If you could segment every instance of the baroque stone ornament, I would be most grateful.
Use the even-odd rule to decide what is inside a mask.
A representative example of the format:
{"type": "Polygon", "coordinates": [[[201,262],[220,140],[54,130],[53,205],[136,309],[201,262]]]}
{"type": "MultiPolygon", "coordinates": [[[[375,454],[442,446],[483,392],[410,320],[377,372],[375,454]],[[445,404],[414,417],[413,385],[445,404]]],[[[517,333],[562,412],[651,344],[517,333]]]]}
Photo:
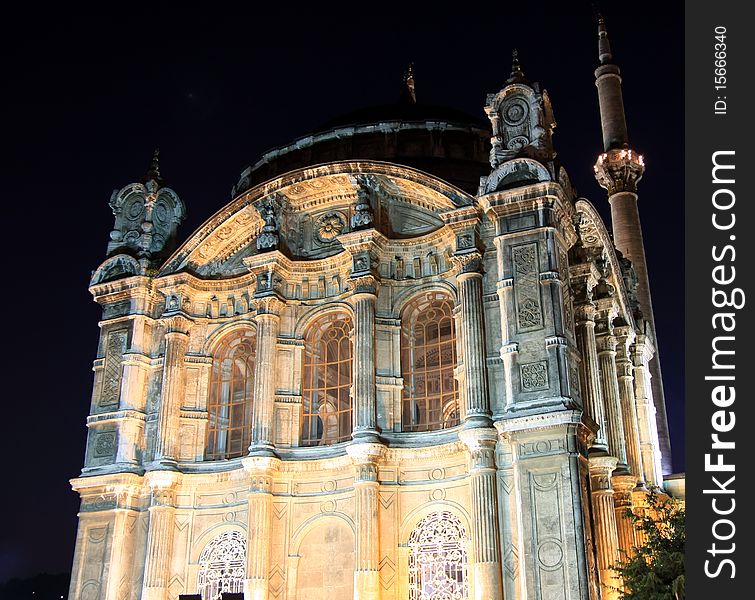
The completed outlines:
{"type": "Polygon", "coordinates": [[[520,367],[521,384],[523,389],[528,390],[534,390],[548,388],[547,365],[545,362],[539,362],[537,363],[525,364],[520,367]]]}
{"type": "Polygon", "coordinates": [[[258,251],[262,252],[274,250],[278,248],[279,240],[279,221],[276,215],[275,205],[272,199],[268,199],[259,208],[261,215],[265,223],[260,233],[257,238],[256,244],[258,251]]]}
{"type": "Polygon", "coordinates": [[[366,229],[373,226],[374,216],[370,202],[369,191],[365,183],[359,182],[357,192],[357,203],[354,209],[354,213],[351,220],[352,228],[355,230],[366,229]]]}
{"type": "Polygon", "coordinates": [[[512,251],[512,258],[514,269],[514,290],[516,298],[517,319],[519,328],[524,330],[542,327],[543,320],[540,296],[537,254],[537,244],[533,243],[514,247],[512,251]]]}
{"type": "Polygon", "coordinates": [[[343,218],[340,214],[333,212],[329,212],[318,219],[316,226],[316,232],[319,239],[324,242],[329,242],[331,241],[344,231],[346,225],[343,218]]]}

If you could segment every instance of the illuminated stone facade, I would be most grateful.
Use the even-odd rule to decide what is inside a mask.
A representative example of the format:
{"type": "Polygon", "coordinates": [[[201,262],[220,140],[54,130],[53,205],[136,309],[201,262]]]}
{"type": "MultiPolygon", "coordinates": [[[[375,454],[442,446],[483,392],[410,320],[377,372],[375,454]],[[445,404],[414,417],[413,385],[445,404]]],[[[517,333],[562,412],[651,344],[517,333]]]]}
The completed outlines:
{"type": "MultiPolygon", "coordinates": [[[[350,159],[294,169],[255,185],[246,171],[233,199],[175,251],[170,247],[185,208],[177,195],[163,184],[156,161],[144,181],[118,191],[111,202],[117,218],[106,261],[93,273],[90,290],[103,309],[84,470],[72,483],[82,500],[70,598],[167,600],[195,592],[214,600],[224,591],[242,591],[250,599],[413,599],[442,598],[582,600],[617,597],[611,565],[636,542],[622,509],[642,510],[648,489],[664,485],[650,367],[655,352],[650,319],[642,316],[634,268],[616,249],[593,204],[576,196],[565,171],[556,160],[551,137],[556,126],[547,93],[526,80],[517,63],[502,90],[488,97],[486,111],[493,127],[486,168],[476,193],[395,160],[350,159]]],[[[383,125],[387,136],[403,129],[438,136],[443,126],[418,120],[383,125]]],[[[446,123],[476,148],[484,128],[446,123]]],[[[345,137],[375,132],[372,124],[350,128],[345,137]]]]}

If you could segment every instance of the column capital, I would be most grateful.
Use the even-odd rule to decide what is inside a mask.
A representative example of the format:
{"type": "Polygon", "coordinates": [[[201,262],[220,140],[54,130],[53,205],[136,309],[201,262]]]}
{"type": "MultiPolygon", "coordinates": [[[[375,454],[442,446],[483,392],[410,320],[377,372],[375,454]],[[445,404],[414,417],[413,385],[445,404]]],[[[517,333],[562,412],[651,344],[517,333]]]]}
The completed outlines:
{"type": "Polygon", "coordinates": [[[242,459],[242,463],[244,470],[249,478],[250,489],[250,493],[272,493],[272,487],[273,475],[280,469],[281,460],[273,456],[254,455],[256,456],[248,456],[242,459]]]}
{"type": "Polygon", "coordinates": [[[636,337],[636,334],[633,328],[629,325],[619,325],[614,327],[614,333],[620,346],[623,346],[623,351],[627,352],[629,347],[634,341],[636,337]]]}
{"type": "Polygon", "coordinates": [[[346,299],[353,302],[360,297],[367,296],[376,297],[379,290],[379,282],[377,277],[370,273],[363,274],[353,275],[347,280],[353,294],[346,299]]]}
{"type": "Polygon", "coordinates": [[[629,494],[629,501],[631,504],[631,494],[637,484],[637,477],[629,474],[617,474],[612,476],[611,481],[615,494],[629,494]]]}
{"type": "Polygon", "coordinates": [[[371,442],[360,442],[349,445],[346,449],[347,453],[351,458],[356,470],[355,483],[377,482],[377,474],[378,466],[385,454],[386,448],[383,444],[371,442]]]}
{"type": "Polygon", "coordinates": [[[174,506],[176,491],[180,484],[182,478],[182,474],[172,471],[150,471],[145,476],[145,482],[149,488],[152,498],[152,506],[174,506]]]}
{"type": "Polygon", "coordinates": [[[166,335],[171,334],[188,335],[189,332],[193,324],[193,320],[182,313],[175,313],[168,316],[165,316],[160,319],[160,323],[166,328],[166,335]]]}
{"type": "Polygon", "coordinates": [[[599,355],[605,353],[615,353],[617,346],[617,341],[616,337],[610,334],[605,334],[596,336],[596,343],[597,351],[599,355]]]}
{"type": "Polygon", "coordinates": [[[594,327],[597,310],[592,302],[583,302],[585,303],[578,304],[574,306],[575,318],[577,325],[588,325],[594,327]]]}
{"type": "Polygon", "coordinates": [[[258,319],[262,317],[270,317],[279,318],[286,305],[285,301],[275,294],[263,295],[265,296],[254,297],[251,302],[254,304],[256,311],[255,319],[258,319]]]}
{"type": "Polygon", "coordinates": [[[495,469],[495,451],[498,439],[498,431],[492,427],[481,427],[477,428],[464,429],[459,432],[459,438],[466,445],[470,455],[470,471],[475,471],[491,469],[495,469]]]}
{"type": "Polygon", "coordinates": [[[451,260],[453,263],[456,271],[457,279],[472,277],[482,277],[482,255],[478,250],[473,250],[462,253],[458,253],[451,256],[451,260]]]}
{"type": "Polygon", "coordinates": [[[618,461],[617,457],[602,453],[596,453],[588,456],[589,471],[594,490],[611,490],[611,474],[616,468],[618,461]]]}

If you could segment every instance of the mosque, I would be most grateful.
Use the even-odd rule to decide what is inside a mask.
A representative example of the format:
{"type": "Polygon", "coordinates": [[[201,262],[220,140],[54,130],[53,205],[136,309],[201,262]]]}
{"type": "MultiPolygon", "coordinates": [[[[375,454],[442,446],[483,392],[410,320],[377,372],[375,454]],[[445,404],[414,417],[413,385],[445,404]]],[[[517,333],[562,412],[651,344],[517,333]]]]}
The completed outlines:
{"type": "Polygon", "coordinates": [[[625,511],[644,512],[651,490],[678,494],[684,480],[672,479],[663,386],[638,204],[638,185],[646,165],[627,137],[620,76],[602,19],[599,25],[599,64],[595,73],[604,142],[593,169],[610,205],[611,224],[604,223],[592,202],[577,196],[554,150],[555,119],[548,92],[526,77],[516,55],[503,88],[487,97],[485,122],[454,110],[418,104],[410,68],[400,102],[350,114],[263,156],[241,174],[230,201],[180,244],[176,232],[186,213],[183,201],[162,179],[157,153],[145,177],[114,192],[109,202],[115,217],[105,260],[93,273],[89,290],[102,309],[84,468],[71,485],[81,498],[70,598],[85,600],[150,600],[244,598],[251,600],[615,600],[622,583],[610,568],[639,542],[625,511]]]}

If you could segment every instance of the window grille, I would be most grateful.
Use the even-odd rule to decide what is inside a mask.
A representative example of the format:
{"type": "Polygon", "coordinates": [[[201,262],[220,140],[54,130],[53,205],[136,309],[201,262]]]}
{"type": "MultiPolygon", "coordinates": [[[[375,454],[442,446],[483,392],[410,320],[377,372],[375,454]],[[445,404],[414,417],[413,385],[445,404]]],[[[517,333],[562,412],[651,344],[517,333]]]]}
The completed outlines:
{"type": "Polygon", "coordinates": [[[246,547],[244,535],[236,530],[222,534],[213,539],[203,551],[199,559],[200,567],[198,578],[198,588],[203,600],[219,600],[223,592],[242,592],[245,575],[246,547]]]}
{"type": "Polygon", "coordinates": [[[467,572],[466,533],[462,523],[456,516],[447,511],[431,513],[419,523],[410,536],[409,541],[409,600],[466,600],[469,595],[467,572]]]}

